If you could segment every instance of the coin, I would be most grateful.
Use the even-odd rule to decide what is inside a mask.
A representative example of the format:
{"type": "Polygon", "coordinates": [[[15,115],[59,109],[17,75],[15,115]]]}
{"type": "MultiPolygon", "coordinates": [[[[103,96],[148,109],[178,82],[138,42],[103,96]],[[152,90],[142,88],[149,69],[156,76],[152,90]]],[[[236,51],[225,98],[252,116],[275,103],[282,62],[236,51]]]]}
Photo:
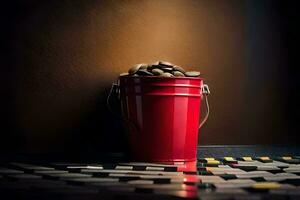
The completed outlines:
{"type": "Polygon", "coordinates": [[[149,76],[153,76],[153,73],[150,72],[145,69],[141,69],[136,72],[138,75],[149,76]]]}
{"type": "Polygon", "coordinates": [[[169,62],[163,61],[159,61],[159,65],[161,65],[169,67],[173,67],[173,64],[169,62]]]}
{"type": "Polygon", "coordinates": [[[118,76],[126,76],[130,74],[126,72],[124,73],[122,73],[118,76]]]}
{"type": "Polygon", "coordinates": [[[164,77],[173,77],[174,75],[170,73],[166,72],[165,72],[159,76],[164,77]]]}
{"type": "Polygon", "coordinates": [[[151,64],[147,66],[147,70],[149,71],[153,71],[151,70],[154,69],[156,65],[151,65],[151,64]]]}
{"type": "Polygon", "coordinates": [[[149,65],[145,63],[141,63],[143,64],[140,64],[140,66],[139,70],[143,69],[147,69],[149,65]]]}
{"type": "Polygon", "coordinates": [[[133,66],[128,70],[128,73],[131,75],[135,74],[140,68],[141,66],[141,64],[137,64],[133,66]]]}
{"type": "Polygon", "coordinates": [[[173,68],[167,67],[166,68],[162,68],[164,72],[172,72],[173,70],[173,68]]]}
{"type": "Polygon", "coordinates": [[[129,76],[127,75],[134,76],[151,76],[172,77],[196,77],[200,76],[200,72],[196,71],[190,71],[186,72],[182,67],[175,65],[169,62],[163,61],[157,61],[151,64],[143,63],[137,64],[131,67],[128,71],[128,73],[123,73],[119,75],[122,76],[129,76]]]}
{"type": "Polygon", "coordinates": [[[164,73],[164,71],[160,69],[156,68],[154,68],[154,70],[153,68],[151,72],[155,75],[160,75],[164,73]]]}
{"type": "Polygon", "coordinates": [[[150,64],[152,65],[159,65],[159,61],[157,61],[152,63],[150,64]]]}
{"type": "Polygon", "coordinates": [[[187,71],[189,72],[185,72],[185,75],[189,77],[196,77],[200,76],[200,72],[196,71],[187,71]]]}
{"type": "Polygon", "coordinates": [[[181,73],[185,73],[185,71],[182,67],[175,65],[174,67],[173,65],[173,70],[180,71],[181,73]]]}
{"type": "Polygon", "coordinates": [[[173,71],[173,75],[177,77],[184,77],[185,76],[182,72],[178,71],[173,71]]]}

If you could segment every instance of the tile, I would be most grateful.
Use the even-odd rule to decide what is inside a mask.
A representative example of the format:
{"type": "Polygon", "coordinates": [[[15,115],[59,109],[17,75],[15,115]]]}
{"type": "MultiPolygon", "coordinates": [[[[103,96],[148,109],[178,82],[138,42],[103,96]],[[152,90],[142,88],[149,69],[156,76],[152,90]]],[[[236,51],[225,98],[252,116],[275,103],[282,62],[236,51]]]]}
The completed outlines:
{"type": "Polygon", "coordinates": [[[128,184],[141,185],[148,185],[146,184],[150,185],[153,185],[154,183],[154,181],[152,180],[132,180],[127,182],[128,184]]]}
{"type": "Polygon", "coordinates": [[[297,186],[295,186],[291,184],[283,183],[282,185],[281,183],[281,188],[284,189],[289,190],[293,189],[297,189],[297,186]]]}
{"type": "Polygon", "coordinates": [[[274,161],[269,157],[267,156],[263,156],[255,158],[261,162],[266,163],[270,163],[274,161]]]}
{"type": "Polygon", "coordinates": [[[266,164],[259,161],[255,160],[252,161],[238,161],[238,164],[236,165],[241,166],[256,166],[262,165],[266,164]]]}
{"type": "Polygon", "coordinates": [[[146,169],[146,171],[164,171],[164,167],[157,167],[147,166],[146,169]]]}
{"type": "Polygon", "coordinates": [[[275,171],[273,170],[277,171],[277,170],[281,171],[281,169],[279,167],[275,166],[257,166],[257,170],[262,171],[275,171]]]}
{"type": "Polygon", "coordinates": [[[216,188],[243,188],[252,186],[252,185],[256,182],[250,179],[238,180],[240,179],[231,179],[233,180],[229,180],[223,183],[216,183],[214,184],[216,188]]]}
{"type": "Polygon", "coordinates": [[[284,156],[275,158],[277,160],[290,164],[300,164],[300,159],[293,158],[292,156],[284,156]]]}
{"type": "Polygon", "coordinates": [[[281,184],[274,182],[259,182],[261,183],[256,183],[252,185],[252,188],[257,189],[277,189],[281,187],[281,184]]]}
{"type": "Polygon", "coordinates": [[[229,161],[236,161],[236,159],[232,157],[223,157],[224,160],[229,161]]]}
{"type": "Polygon", "coordinates": [[[28,164],[24,163],[13,162],[9,164],[15,166],[25,169],[34,170],[54,170],[54,168],[50,167],[39,166],[37,165],[28,164]]]}
{"type": "Polygon", "coordinates": [[[241,174],[245,174],[249,173],[245,171],[240,169],[236,169],[234,170],[227,171],[224,173],[229,174],[235,174],[233,175],[241,174]]]}
{"type": "Polygon", "coordinates": [[[239,158],[239,160],[243,161],[252,162],[253,161],[252,157],[248,156],[244,157],[239,158]]]}
{"type": "Polygon", "coordinates": [[[247,165],[233,164],[232,167],[235,168],[241,169],[241,170],[249,172],[247,171],[253,171],[257,170],[257,166],[255,165],[247,165]]]}
{"type": "MultiPolygon", "coordinates": [[[[174,198],[187,198],[216,199],[245,199],[254,200],[263,194],[265,199],[272,198],[279,199],[288,193],[288,191],[295,191],[300,190],[298,171],[300,172],[300,165],[295,163],[288,164],[285,160],[274,159],[272,162],[266,162],[255,160],[246,159],[244,160],[238,159],[236,165],[234,157],[224,157],[219,160],[214,158],[205,158],[197,163],[197,172],[190,173],[184,172],[177,172],[177,167],[173,165],[168,165],[152,163],[133,163],[129,164],[105,163],[106,164],[59,163],[42,166],[23,163],[14,163],[10,165],[12,169],[8,168],[0,168],[0,177],[5,176],[0,181],[0,192],[4,188],[6,184],[19,190],[45,191],[49,192],[53,190],[55,194],[59,194],[77,196],[77,194],[96,194],[100,191],[101,194],[108,194],[112,196],[121,195],[135,199],[158,199],[164,197],[169,199],[174,198]],[[24,175],[23,178],[7,179],[5,178],[11,175],[19,175],[24,175]],[[26,184],[25,188],[16,183],[26,184]],[[249,191],[253,191],[252,195],[248,195],[249,191]],[[33,178],[37,175],[43,178],[33,178]],[[19,172],[13,173],[15,169],[19,172]],[[212,165],[207,165],[210,161],[212,165]],[[270,191],[270,195],[266,192],[270,191]]],[[[299,194],[296,192],[292,194],[294,200],[299,194]]],[[[295,157],[288,157],[284,159],[291,160],[295,157]]]]}
{"type": "Polygon", "coordinates": [[[143,166],[148,167],[146,166],[153,167],[177,167],[174,165],[163,164],[155,163],[151,163],[135,162],[129,162],[127,163],[120,163],[117,165],[124,165],[129,166],[127,165],[132,166],[143,166]]]}
{"type": "Polygon", "coordinates": [[[76,173],[64,173],[60,174],[55,174],[45,175],[43,176],[47,179],[58,180],[68,180],[78,178],[90,178],[91,176],[91,175],[76,173]]]}
{"type": "Polygon", "coordinates": [[[0,168],[0,174],[22,174],[25,172],[18,170],[10,169],[6,168],[0,168]]]}
{"type": "Polygon", "coordinates": [[[232,180],[227,180],[226,183],[237,184],[252,184],[250,183],[254,184],[256,182],[251,179],[230,179],[232,180]]]}
{"type": "Polygon", "coordinates": [[[195,191],[188,191],[184,190],[174,191],[158,190],[153,192],[156,194],[161,194],[168,195],[178,198],[183,199],[181,198],[186,199],[184,198],[191,199],[197,199],[197,192],[195,191]]]}
{"type": "Polygon", "coordinates": [[[233,188],[238,188],[249,187],[254,184],[247,184],[249,183],[244,184],[240,184],[226,183],[227,184],[223,183],[215,183],[214,186],[219,189],[223,189],[221,188],[225,189],[228,188],[226,189],[233,188]]]}
{"type": "Polygon", "coordinates": [[[133,166],[127,166],[117,165],[115,169],[118,170],[133,170],[133,166]]]}
{"type": "Polygon", "coordinates": [[[8,175],[8,177],[16,179],[42,179],[42,176],[30,174],[17,174],[15,175],[8,175]]]}
{"type": "Polygon", "coordinates": [[[223,163],[230,164],[237,164],[238,162],[235,158],[231,157],[224,157],[220,159],[223,163]]]}
{"type": "Polygon", "coordinates": [[[35,174],[43,175],[46,174],[50,174],[48,175],[53,174],[61,174],[68,173],[68,171],[62,170],[49,170],[51,171],[44,170],[40,170],[42,171],[38,170],[34,172],[36,173],[35,174]]]}
{"type": "Polygon", "coordinates": [[[300,179],[300,177],[294,174],[288,173],[277,173],[279,174],[275,174],[272,176],[266,176],[263,178],[267,181],[275,181],[277,182],[282,181],[288,179],[300,179]]]}
{"type": "Polygon", "coordinates": [[[232,168],[228,166],[229,167],[221,167],[223,168],[215,167],[206,167],[206,170],[211,172],[216,175],[225,174],[232,174],[244,172],[246,171],[236,168],[232,168]]]}
{"type": "Polygon", "coordinates": [[[300,176],[296,175],[292,173],[276,173],[278,174],[273,174],[277,177],[284,177],[285,178],[296,177],[300,178],[300,176]]]}
{"type": "Polygon", "coordinates": [[[228,165],[218,165],[218,168],[232,168],[228,165]]]}
{"type": "Polygon", "coordinates": [[[85,169],[80,172],[89,174],[96,173],[105,173],[116,174],[114,173],[121,174],[128,174],[145,175],[161,175],[174,176],[183,175],[183,172],[177,172],[159,171],[145,171],[127,170],[110,170],[106,169],[100,170],[89,170],[85,169]]]}
{"type": "Polygon", "coordinates": [[[81,166],[67,166],[66,169],[85,169],[90,170],[88,169],[93,170],[99,170],[103,169],[103,166],[95,166],[83,165],[81,166]]]}
{"type": "Polygon", "coordinates": [[[172,177],[171,179],[171,183],[176,184],[182,184],[184,181],[184,177],[172,177]]]}
{"type": "Polygon", "coordinates": [[[237,176],[233,174],[224,174],[219,176],[225,180],[237,179],[237,176]]]}
{"type": "MultiPolygon", "coordinates": [[[[104,172],[107,170],[99,169],[81,169],[81,171],[80,172],[85,174],[89,174],[98,173],[104,172]]],[[[113,170],[109,170],[112,172],[113,172],[113,170]]],[[[110,173],[109,171],[108,173],[110,173]]]]}
{"type": "Polygon", "coordinates": [[[274,166],[284,168],[289,167],[289,164],[282,162],[274,160],[273,162],[269,163],[264,163],[263,167],[264,166],[274,166]]]}
{"type": "Polygon", "coordinates": [[[116,178],[75,178],[71,180],[75,182],[91,183],[97,183],[101,182],[99,183],[106,182],[104,183],[109,182],[117,182],[120,180],[116,178]]]}
{"type": "Polygon", "coordinates": [[[248,172],[244,174],[236,174],[237,178],[241,179],[245,179],[246,177],[246,179],[258,177],[273,176],[273,174],[269,172],[263,171],[250,171],[252,172],[248,172]]]}
{"type": "Polygon", "coordinates": [[[204,158],[204,160],[208,161],[212,161],[216,159],[212,157],[206,157],[208,158],[204,158]]]}
{"type": "Polygon", "coordinates": [[[204,183],[221,183],[226,181],[222,178],[218,176],[204,176],[200,175],[198,176],[201,182],[204,183]]]}
{"type": "Polygon", "coordinates": [[[184,185],[183,187],[184,184],[164,184],[162,185],[154,184],[152,185],[140,185],[136,187],[139,188],[148,188],[148,189],[150,188],[154,190],[154,189],[167,190],[182,190],[184,189],[184,185]]]}
{"type": "Polygon", "coordinates": [[[293,173],[300,173],[300,165],[291,165],[287,168],[284,168],[283,171],[293,173]]]}
{"type": "Polygon", "coordinates": [[[269,176],[271,177],[263,177],[265,181],[272,182],[277,182],[282,181],[287,179],[283,177],[269,176]]]}
{"type": "Polygon", "coordinates": [[[214,191],[217,193],[228,194],[246,194],[248,193],[244,190],[239,188],[218,188],[214,191]]]}

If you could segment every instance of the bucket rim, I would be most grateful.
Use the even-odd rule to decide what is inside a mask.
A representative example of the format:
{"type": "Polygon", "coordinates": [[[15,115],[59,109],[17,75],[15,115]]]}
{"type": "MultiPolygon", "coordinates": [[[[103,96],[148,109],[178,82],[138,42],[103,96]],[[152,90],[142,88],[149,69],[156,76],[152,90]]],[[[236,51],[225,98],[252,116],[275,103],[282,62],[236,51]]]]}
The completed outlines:
{"type": "Polygon", "coordinates": [[[183,79],[190,80],[204,80],[204,78],[200,77],[169,77],[153,76],[132,76],[126,75],[124,76],[119,76],[119,78],[134,78],[132,79],[136,78],[149,79],[181,79],[185,80],[183,79]]]}

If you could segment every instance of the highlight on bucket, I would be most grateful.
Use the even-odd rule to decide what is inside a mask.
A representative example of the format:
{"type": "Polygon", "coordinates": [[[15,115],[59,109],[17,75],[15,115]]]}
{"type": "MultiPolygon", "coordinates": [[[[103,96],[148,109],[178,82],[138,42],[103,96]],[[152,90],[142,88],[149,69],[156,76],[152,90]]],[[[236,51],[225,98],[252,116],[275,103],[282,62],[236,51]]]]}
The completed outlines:
{"type": "Polygon", "coordinates": [[[107,100],[107,104],[110,111],[114,110],[110,107],[110,99],[113,93],[117,94],[121,107],[120,115],[124,122],[124,127],[127,131],[129,144],[130,158],[135,161],[170,163],[179,162],[196,162],[198,137],[199,130],[206,121],[209,115],[209,111],[208,96],[210,92],[208,85],[204,84],[200,72],[196,71],[185,71],[182,67],[166,62],[161,61],[150,64],[137,64],[130,68],[127,73],[120,74],[117,84],[113,84],[107,100]],[[205,103],[206,107],[206,113],[200,123],[200,109],[202,99],[205,103]]]}

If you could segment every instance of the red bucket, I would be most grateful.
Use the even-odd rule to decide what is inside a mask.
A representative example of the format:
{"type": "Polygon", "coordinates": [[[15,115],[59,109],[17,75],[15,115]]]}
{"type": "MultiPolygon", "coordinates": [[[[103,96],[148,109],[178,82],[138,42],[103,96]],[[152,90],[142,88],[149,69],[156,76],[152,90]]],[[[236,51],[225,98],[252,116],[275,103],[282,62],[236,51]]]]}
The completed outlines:
{"type": "Polygon", "coordinates": [[[121,76],[119,80],[119,87],[122,112],[122,116],[126,122],[125,124],[129,133],[129,145],[131,158],[136,161],[159,162],[169,163],[172,162],[182,162],[195,161],[196,159],[200,113],[200,107],[203,93],[209,92],[209,90],[203,90],[203,78],[181,77],[170,77],[144,76],[135,77],[131,76],[121,76]]]}

